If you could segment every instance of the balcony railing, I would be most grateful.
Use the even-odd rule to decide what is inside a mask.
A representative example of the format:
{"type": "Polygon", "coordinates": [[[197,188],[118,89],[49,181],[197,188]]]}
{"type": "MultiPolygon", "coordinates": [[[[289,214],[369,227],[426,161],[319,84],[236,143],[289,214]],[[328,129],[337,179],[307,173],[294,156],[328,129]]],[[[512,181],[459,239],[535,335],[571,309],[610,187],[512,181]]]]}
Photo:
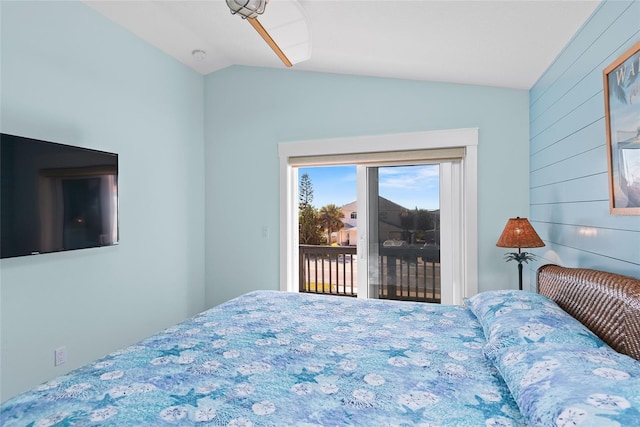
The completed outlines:
{"type": "Polygon", "coordinates": [[[440,251],[438,246],[431,246],[409,247],[405,246],[393,247],[383,247],[379,248],[380,266],[378,298],[383,299],[405,300],[440,303],[440,251]]]}
{"type": "Polygon", "coordinates": [[[357,293],[357,266],[356,247],[350,246],[331,246],[299,245],[299,291],[308,293],[329,294],[356,297],[357,293]]]}
{"type": "MultiPolygon", "coordinates": [[[[377,298],[384,299],[406,300],[428,302],[440,302],[440,256],[439,247],[431,246],[409,247],[410,246],[386,247],[379,247],[379,268],[377,282],[372,288],[377,289],[377,298]]],[[[357,297],[357,263],[356,248],[351,246],[327,246],[299,245],[299,291],[302,292],[357,297]]]]}

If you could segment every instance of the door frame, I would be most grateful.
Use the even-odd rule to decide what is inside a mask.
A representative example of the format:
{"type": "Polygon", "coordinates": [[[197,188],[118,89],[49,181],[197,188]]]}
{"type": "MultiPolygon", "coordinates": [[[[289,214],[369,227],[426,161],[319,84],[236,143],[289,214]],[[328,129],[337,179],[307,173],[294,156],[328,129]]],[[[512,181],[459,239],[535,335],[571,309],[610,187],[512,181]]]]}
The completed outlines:
{"type": "Polygon", "coordinates": [[[288,142],[278,143],[280,184],[280,289],[284,291],[298,292],[298,265],[297,248],[299,243],[298,236],[297,196],[298,178],[297,168],[292,167],[292,159],[299,157],[377,153],[462,147],[464,151],[464,157],[461,162],[462,192],[462,229],[459,237],[462,250],[462,261],[457,273],[453,279],[452,295],[445,302],[461,304],[464,298],[475,295],[478,289],[477,224],[477,163],[478,129],[473,128],[456,129],[416,132],[288,142]]]}

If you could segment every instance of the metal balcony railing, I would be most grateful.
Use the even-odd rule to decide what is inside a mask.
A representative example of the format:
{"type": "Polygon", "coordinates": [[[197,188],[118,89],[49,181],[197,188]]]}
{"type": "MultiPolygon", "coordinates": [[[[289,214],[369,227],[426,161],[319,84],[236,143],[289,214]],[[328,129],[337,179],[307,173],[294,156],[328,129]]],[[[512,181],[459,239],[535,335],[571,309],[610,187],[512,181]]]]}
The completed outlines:
{"type": "MultiPolygon", "coordinates": [[[[413,246],[385,247],[381,245],[379,249],[379,268],[377,282],[372,288],[377,290],[377,298],[384,299],[405,300],[440,303],[440,254],[438,246],[413,246]]],[[[299,245],[299,292],[327,294],[356,297],[357,293],[357,265],[356,246],[329,246],[299,245]]]]}

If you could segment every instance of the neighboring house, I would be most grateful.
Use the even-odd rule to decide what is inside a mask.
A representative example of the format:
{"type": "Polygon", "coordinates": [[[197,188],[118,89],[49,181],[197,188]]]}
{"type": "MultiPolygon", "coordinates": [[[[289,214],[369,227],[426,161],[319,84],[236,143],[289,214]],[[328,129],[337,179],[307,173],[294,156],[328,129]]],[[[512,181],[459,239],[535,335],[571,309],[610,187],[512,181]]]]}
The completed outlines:
{"type": "Polygon", "coordinates": [[[354,201],[341,207],[342,212],[344,216],[342,220],[344,227],[337,232],[337,242],[343,246],[355,246],[357,241],[357,202],[354,201]]]}
{"type": "MultiPolygon", "coordinates": [[[[410,210],[383,197],[378,196],[379,226],[378,230],[379,236],[379,242],[381,243],[387,240],[403,240],[403,234],[407,232],[402,225],[402,215],[410,210]]],[[[337,232],[337,242],[341,245],[356,245],[357,231],[357,202],[354,201],[341,207],[344,217],[342,221],[345,227],[337,232]]]]}

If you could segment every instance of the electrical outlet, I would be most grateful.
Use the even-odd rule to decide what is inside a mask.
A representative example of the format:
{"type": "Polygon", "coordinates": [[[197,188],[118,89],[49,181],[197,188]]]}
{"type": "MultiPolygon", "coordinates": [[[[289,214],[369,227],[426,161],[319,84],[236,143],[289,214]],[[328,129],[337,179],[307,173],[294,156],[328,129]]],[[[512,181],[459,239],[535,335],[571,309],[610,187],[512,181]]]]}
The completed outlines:
{"type": "Polygon", "coordinates": [[[66,361],[66,349],[64,346],[58,348],[54,350],[54,366],[58,366],[64,364],[66,361]]]}

